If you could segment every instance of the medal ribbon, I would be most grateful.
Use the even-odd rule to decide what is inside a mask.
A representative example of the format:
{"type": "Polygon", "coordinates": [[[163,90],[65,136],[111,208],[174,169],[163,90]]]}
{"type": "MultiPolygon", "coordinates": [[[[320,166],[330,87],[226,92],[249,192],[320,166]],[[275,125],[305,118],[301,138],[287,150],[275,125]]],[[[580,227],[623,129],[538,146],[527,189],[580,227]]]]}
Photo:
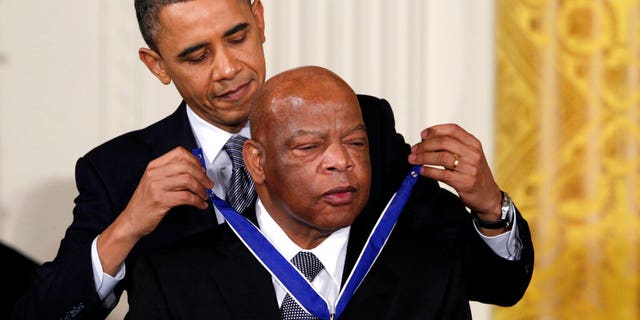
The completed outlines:
{"type": "MultiPolygon", "coordinates": [[[[421,165],[413,167],[402,183],[401,187],[392,198],[383,213],[378,220],[338,298],[335,315],[331,315],[329,304],[322,296],[318,294],[301,272],[286,259],[282,255],[255,225],[246,218],[238,213],[225,201],[217,197],[211,189],[207,190],[208,196],[224,217],[233,231],[251,252],[268,271],[278,279],[296,301],[308,312],[323,320],[338,319],[341,314],[377,258],[388,239],[398,218],[404,207],[418,178],[421,165]]],[[[201,164],[205,166],[202,150],[198,148],[191,151],[200,160],[201,164]]]]}

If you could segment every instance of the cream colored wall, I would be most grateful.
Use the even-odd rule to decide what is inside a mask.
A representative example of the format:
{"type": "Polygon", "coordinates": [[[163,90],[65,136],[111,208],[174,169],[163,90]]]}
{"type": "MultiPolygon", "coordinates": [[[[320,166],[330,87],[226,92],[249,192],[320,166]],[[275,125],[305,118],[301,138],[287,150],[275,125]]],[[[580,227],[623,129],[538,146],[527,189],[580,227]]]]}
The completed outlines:
{"type": "MultiPolygon", "coordinates": [[[[75,160],[96,145],[121,133],[145,126],[171,112],[180,101],[173,87],[161,85],[138,60],[137,49],[143,44],[136,25],[132,1],[86,1],[82,0],[42,1],[0,0],[0,239],[39,261],[52,259],[67,226],[71,223],[73,202],[76,193],[73,173],[75,160]]],[[[269,76],[293,66],[312,64],[329,67],[348,81],[359,92],[387,98],[394,108],[398,128],[410,143],[418,142],[420,130],[434,123],[458,122],[483,141],[488,158],[492,159],[493,61],[493,1],[439,0],[348,0],[303,1],[297,0],[263,0],[267,27],[266,59],[269,76]]],[[[487,315],[486,307],[475,305],[474,318],[481,319],[487,315]]],[[[111,315],[113,319],[121,318],[127,306],[123,305],[111,315]]]]}

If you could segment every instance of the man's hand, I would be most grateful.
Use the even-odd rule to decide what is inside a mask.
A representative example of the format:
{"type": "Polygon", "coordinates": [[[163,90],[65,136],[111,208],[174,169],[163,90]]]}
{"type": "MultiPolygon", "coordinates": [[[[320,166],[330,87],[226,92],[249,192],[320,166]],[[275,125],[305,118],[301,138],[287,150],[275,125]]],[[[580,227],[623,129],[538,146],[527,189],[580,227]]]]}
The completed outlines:
{"type": "Polygon", "coordinates": [[[481,142],[456,124],[444,124],[434,126],[426,129],[421,132],[422,141],[412,147],[409,162],[413,164],[423,164],[421,171],[422,176],[446,183],[457,191],[463,203],[469,208],[477,212],[480,219],[488,221],[496,221],[500,218],[502,196],[498,186],[493,177],[482,148],[481,142]]]}
{"type": "Polygon", "coordinates": [[[153,231],[171,208],[182,205],[188,205],[204,209],[208,207],[207,194],[205,190],[213,187],[213,182],[207,177],[205,169],[201,165],[196,157],[182,147],[178,147],[149,163],[133,195],[124,211],[117,218],[98,238],[97,249],[104,272],[112,275],[116,273],[119,267],[133,247],[140,239],[153,231]]]}
{"type": "Polygon", "coordinates": [[[178,147],[149,163],[134,193],[127,206],[121,215],[125,217],[132,236],[141,238],[152,232],[171,208],[182,205],[188,205],[204,209],[208,207],[206,189],[212,188],[213,184],[206,175],[206,171],[201,165],[196,157],[182,147],[178,147]]]}

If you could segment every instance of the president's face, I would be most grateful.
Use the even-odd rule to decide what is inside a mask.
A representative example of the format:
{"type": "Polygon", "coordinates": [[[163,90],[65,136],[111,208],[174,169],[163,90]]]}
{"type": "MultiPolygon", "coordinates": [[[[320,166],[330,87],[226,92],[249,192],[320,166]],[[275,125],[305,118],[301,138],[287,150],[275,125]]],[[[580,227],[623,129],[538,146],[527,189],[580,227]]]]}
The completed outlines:
{"type": "Polygon", "coordinates": [[[153,58],[153,51],[141,52],[141,57],[154,74],[164,83],[173,82],[181,95],[197,114],[209,122],[225,130],[234,132],[243,127],[247,120],[249,111],[248,102],[265,80],[265,63],[262,45],[264,41],[264,24],[262,4],[257,0],[250,6],[246,0],[194,0],[167,5],[160,10],[158,20],[160,28],[155,40],[159,53],[156,60],[147,58],[153,58]]]}
{"type": "Polygon", "coordinates": [[[356,96],[352,93],[339,93],[318,99],[308,99],[293,97],[282,99],[277,102],[275,110],[280,110],[266,129],[264,169],[265,181],[273,205],[277,208],[276,212],[270,212],[282,227],[287,230],[330,232],[351,224],[364,207],[368,199],[370,186],[370,164],[367,135],[356,96]]]}

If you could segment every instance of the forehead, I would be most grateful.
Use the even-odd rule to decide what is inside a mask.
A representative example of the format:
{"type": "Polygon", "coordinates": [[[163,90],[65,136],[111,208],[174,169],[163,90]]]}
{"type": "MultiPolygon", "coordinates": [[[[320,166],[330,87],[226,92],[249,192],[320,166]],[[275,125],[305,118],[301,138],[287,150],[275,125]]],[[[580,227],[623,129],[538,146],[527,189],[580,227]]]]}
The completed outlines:
{"type": "Polygon", "coordinates": [[[188,41],[194,38],[209,38],[213,36],[223,37],[225,32],[239,23],[249,23],[251,18],[251,13],[250,8],[246,1],[240,0],[191,0],[172,4],[165,6],[159,11],[158,18],[159,30],[158,41],[169,40],[175,42],[180,42],[180,40],[188,41]]]}
{"type": "Polygon", "coordinates": [[[359,106],[356,99],[342,99],[338,98],[326,99],[305,99],[298,97],[292,97],[281,100],[272,110],[271,120],[275,125],[266,126],[276,132],[294,132],[300,130],[312,130],[316,132],[351,130],[356,126],[363,123],[362,117],[359,106]]]}

